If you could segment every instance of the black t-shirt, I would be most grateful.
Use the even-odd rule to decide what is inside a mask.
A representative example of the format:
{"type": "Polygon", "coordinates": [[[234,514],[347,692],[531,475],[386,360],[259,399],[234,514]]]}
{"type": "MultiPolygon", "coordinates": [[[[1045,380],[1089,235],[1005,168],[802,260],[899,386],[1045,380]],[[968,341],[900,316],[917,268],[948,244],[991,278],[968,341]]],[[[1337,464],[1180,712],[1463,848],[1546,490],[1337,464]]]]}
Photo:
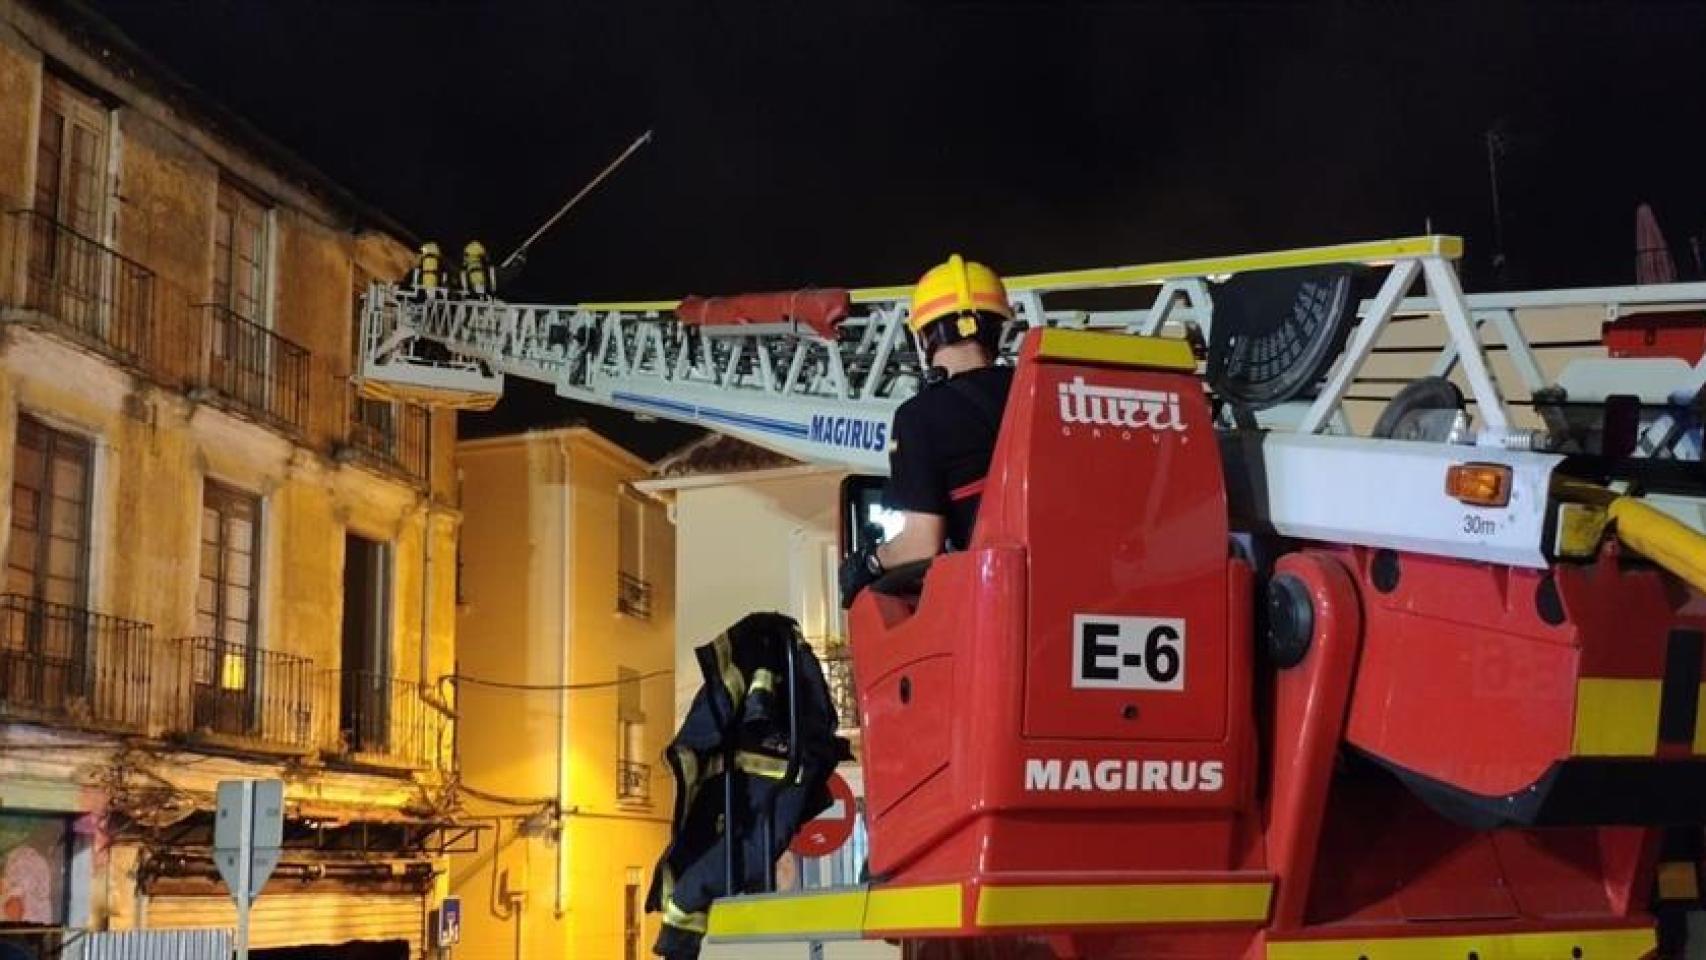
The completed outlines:
{"type": "Polygon", "coordinates": [[[890,455],[891,473],[883,498],[890,509],[943,516],[949,548],[962,550],[969,543],[999,426],[1012,381],[1013,368],[992,366],[967,371],[945,381],[929,384],[896,411],[890,455]]]}

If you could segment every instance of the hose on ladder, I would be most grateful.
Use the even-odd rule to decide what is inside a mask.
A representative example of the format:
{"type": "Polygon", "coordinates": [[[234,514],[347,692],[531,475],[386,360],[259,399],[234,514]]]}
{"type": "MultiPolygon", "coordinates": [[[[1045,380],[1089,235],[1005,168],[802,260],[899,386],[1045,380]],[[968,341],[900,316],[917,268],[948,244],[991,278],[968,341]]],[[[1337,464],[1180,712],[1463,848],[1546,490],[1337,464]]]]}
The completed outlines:
{"type": "Polygon", "coordinates": [[[1563,481],[1554,485],[1554,491],[1561,499],[1590,505],[1603,509],[1621,543],[1706,594],[1706,536],[1637,497],[1621,494],[1607,488],[1578,481],[1563,481]]]}

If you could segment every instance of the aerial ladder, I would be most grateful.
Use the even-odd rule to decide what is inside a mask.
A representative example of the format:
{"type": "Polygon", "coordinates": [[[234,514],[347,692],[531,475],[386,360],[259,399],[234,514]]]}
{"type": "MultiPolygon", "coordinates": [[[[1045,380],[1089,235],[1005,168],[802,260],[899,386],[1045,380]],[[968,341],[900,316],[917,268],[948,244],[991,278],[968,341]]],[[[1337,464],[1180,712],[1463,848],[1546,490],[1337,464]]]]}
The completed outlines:
{"type": "MultiPolygon", "coordinates": [[[[1653,955],[1652,894],[1698,898],[1695,866],[1662,859],[1666,829],[1706,821],[1706,560],[1700,442],[1706,283],[1466,295],[1456,275],[1457,238],[1422,237],[1009,278],[1015,318],[1002,343],[1017,373],[971,546],[862,592],[849,615],[861,709],[873,881],[851,891],[729,898],[710,911],[712,939],[879,937],[993,950],[1017,943],[1055,957],[1403,960],[1407,958],[1637,958],[1653,955]],[[1571,311],[1593,316],[1593,340],[1543,329],[1571,311]]],[[[364,300],[360,378],[364,391],[470,405],[489,402],[512,375],[552,384],[560,396],[709,427],[807,460],[880,475],[893,412],[922,382],[901,287],[645,302],[531,306],[374,284],[364,300]]]]}

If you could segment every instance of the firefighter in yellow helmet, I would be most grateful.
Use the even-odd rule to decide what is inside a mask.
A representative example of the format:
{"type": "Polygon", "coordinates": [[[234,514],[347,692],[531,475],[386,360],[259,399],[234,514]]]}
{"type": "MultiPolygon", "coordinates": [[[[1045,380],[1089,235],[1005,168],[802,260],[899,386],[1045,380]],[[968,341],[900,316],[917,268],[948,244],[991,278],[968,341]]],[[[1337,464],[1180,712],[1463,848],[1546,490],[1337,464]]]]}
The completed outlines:
{"type": "Polygon", "coordinates": [[[462,289],[466,295],[475,297],[484,298],[495,296],[496,290],[496,272],[487,259],[486,249],[480,241],[474,240],[465,245],[463,253],[463,262],[460,277],[462,289]]]}
{"type": "Polygon", "coordinates": [[[988,266],[953,256],[924,275],[914,289],[908,323],[927,370],[924,386],[895,412],[890,443],[891,472],[884,496],[885,506],[904,515],[904,527],[885,544],[867,543],[843,562],[840,579],[844,603],[887,570],[968,546],[1012,378],[1012,368],[996,365],[1002,331],[1013,315],[1003,282],[988,266]]]}
{"type": "Polygon", "coordinates": [[[440,247],[435,241],[426,241],[420,245],[415,266],[410,270],[409,285],[423,293],[435,293],[441,289],[443,280],[443,268],[440,247]]]}

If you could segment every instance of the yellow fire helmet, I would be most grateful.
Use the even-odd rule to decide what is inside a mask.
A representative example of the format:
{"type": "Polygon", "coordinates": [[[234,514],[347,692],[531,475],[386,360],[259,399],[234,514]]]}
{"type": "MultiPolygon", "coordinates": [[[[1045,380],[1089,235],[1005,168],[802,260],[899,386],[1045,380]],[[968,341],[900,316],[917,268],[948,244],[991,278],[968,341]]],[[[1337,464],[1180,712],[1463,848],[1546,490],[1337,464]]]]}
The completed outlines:
{"type": "Polygon", "coordinates": [[[981,263],[965,260],[955,253],[945,262],[931,269],[919,280],[912,297],[908,324],[913,333],[920,333],[943,318],[955,318],[955,340],[975,335],[978,314],[992,314],[1004,320],[1012,320],[1013,314],[1003,282],[993,270],[981,263]]]}
{"type": "Polygon", "coordinates": [[[469,241],[464,248],[464,255],[468,258],[484,258],[486,255],[486,250],[481,242],[477,241],[469,241]]]}
{"type": "Polygon", "coordinates": [[[421,244],[419,253],[424,256],[438,256],[440,253],[440,248],[437,242],[428,241],[421,244]]]}

